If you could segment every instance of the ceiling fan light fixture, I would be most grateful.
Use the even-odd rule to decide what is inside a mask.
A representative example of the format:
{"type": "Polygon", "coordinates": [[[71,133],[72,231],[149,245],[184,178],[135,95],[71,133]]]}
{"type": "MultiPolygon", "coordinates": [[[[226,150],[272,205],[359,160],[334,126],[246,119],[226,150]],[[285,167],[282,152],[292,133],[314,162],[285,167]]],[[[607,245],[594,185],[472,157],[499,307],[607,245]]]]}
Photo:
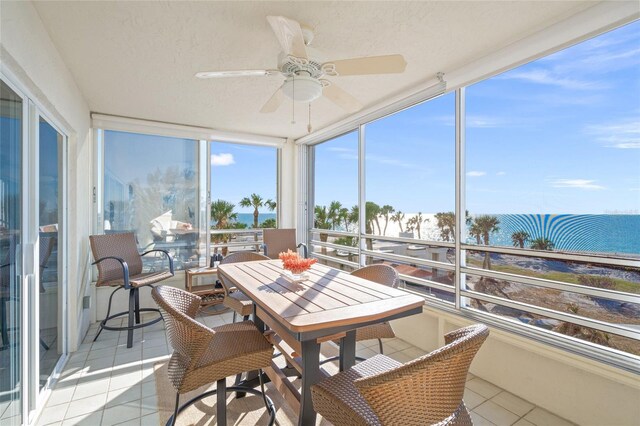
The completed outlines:
{"type": "Polygon", "coordinates": [[[282,87],[283,93],[289,98],[297,102],[311,102],[321,96],[323,87],[321,82],[317,79],[312,77],[302,75],[304,76],[291,76],[286,79],[282,87]]]}

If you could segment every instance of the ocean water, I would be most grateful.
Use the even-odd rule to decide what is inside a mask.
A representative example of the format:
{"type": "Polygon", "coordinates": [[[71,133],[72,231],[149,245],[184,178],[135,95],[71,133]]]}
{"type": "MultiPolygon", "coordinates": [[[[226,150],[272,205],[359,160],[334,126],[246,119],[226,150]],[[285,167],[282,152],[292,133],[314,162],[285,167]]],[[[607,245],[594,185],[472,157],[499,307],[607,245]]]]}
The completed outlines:
{"type": "MultiPolygon", "coordinates": [[[[237,213],[237,221],[245,224],[249,227],[252,227],[254,220],[253,213],[237,213]]],[[[276,213],[259,213],[259,223],[261,223],[268,219],[276,219],[276,213]]]]}
{"type": "Polygon", "coordinates": [[[490,238],[491,245],[513,246],[511,235],[518,231],[526,231],[530,236],[530,240],[542,237],[547,238],[553,242],[555,249],[560,250],[601,253],[640,254],[640,215],[570,215],[509,214],[505,215],[496,215],[500,221],[498,232],[492,234],[490,238]]]}

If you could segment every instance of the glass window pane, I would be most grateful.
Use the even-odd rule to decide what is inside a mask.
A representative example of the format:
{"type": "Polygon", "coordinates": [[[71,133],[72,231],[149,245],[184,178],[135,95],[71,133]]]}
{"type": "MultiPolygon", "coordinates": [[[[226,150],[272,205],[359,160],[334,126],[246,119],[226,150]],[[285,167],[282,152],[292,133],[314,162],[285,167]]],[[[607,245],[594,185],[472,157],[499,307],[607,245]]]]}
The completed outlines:
{"type": "MultiPolygon", "coordinates": [[[[113,232],[132,231],[136,234],[140,251],[154,248],[168,250],[174,257],[178,269],[198,264],[200,256],[204,256],[198,248],[199,223],[198,216],[197,141],[112,131],[105,131],[104,142],[104,233],[113,232]]],[[[156,258],[145,256],[145,267],[152,267],[156,258]]]]}
{"type": "Polygon", "coordinates": [[[21,388],[20,335],[22,326],[21,317],[21,297],[18,278],[21,273],[17,268],[16,261],[17,250],[21,243],[22,183],[21,175],[22,171],[22,151],[23,100],[0,79],[0,337],[1,341],[0,360],[0,418],[8,418],[17,424],[21,424],[21,388]]]}
{"type": "MultiPolygon", "coordinates": [[[[317,145],[313,146],[314,170],[314,228],[354,233],[358,233],[358,132],[356,131],[335,138],[317,145]]],[[[316,246],[311,247],[312,252],[335,257],[337,262],[350,259],[358,263],[357,257],[352,254],[358,243],[355,237],[320,232],[320,233],[311,237],[321,242],[347,246],[350,251],[335,250],[335,248],[316,246]]]]}
{"type": "Polygon", "coordinates": [[[223,257],[230,250],[258,250],[259,234],[239,231],[243,229],[277,228],[277,148],[254,146],[217,142],[211,142],[211,220],[213,252],[221,251],[223,257]],[[238,229],[238,234],[216,233],[216,230],[228,230],[238,229]],[[234,243],[231,247],[219,247],[215,245],[234,243]],[[244,246],[238,244],[246,241],[244,246]]]}
{"type": "Polygon", "coordinates": [[[41,118],[39,124],[39,196],[40,202],[39,225],[39,242],[40,246],[38,263],[40,268],[39,305],[40,334],[39,339],[40,361],[40,387],[44,386],[47,379],[53,371],[63,351],[62,332],[62,297],[63,293],[59,277],[59,272],[58,264],[63,255],[59,251],[60,214],[59,203],[61,198],[59,174],[60,170],[60,154],[64,137],[59,133],[47,122],[41,118]]]}

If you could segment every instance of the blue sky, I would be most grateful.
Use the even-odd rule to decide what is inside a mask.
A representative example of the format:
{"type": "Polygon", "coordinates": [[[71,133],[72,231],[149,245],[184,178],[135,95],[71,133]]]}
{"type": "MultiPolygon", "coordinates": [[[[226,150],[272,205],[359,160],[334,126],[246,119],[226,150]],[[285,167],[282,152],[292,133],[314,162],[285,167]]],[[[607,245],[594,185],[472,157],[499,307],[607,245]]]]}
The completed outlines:
{"type": "MultiPolygon", "coordinates": [[[[467,88],[466,137],[467,208],[473,213],[640,213],[640,23],[636,22],[476,84],[467,88]]],[[[381,204],[389,204],[405,212],[426,212],[449,211],[454,209],[454,95],[449,94],[369,124],[366,128],[367,182],[367,199],[381,204]]],[[[316,151],[316,204],[326,204],[335,199],[350,207],[357,201],[357,135],[349,134],[319,146],[316,151]]]]}

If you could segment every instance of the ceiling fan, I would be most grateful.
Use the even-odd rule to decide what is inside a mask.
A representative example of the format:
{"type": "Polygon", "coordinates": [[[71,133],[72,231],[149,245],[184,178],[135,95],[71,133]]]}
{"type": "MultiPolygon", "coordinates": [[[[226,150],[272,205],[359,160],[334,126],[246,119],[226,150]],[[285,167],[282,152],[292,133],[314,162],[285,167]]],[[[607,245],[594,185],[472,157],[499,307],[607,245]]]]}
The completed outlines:
{"type": "Polygon", "coordinates": [[[283,50],[279,56],[278,69],[264,70],[242,70],[197,72],[196,77],[205,79],[210,78],[260,76],[284,76],[285,80],[282,85],[261,108],[260,113],[270,113],[276,111],[287,97],[296,102],[309,103],[323,95],[348,112],[358,111],[362,106],[354,97],[324,77],[333,77],[357,75],[403,73],[407,64],[401,54],[355,58],[331,61],[320,61],[316,51],[309,46],[313,38],[312,30],[291,19],[281,16],[268,16],[267,18],[283,50]]]}

